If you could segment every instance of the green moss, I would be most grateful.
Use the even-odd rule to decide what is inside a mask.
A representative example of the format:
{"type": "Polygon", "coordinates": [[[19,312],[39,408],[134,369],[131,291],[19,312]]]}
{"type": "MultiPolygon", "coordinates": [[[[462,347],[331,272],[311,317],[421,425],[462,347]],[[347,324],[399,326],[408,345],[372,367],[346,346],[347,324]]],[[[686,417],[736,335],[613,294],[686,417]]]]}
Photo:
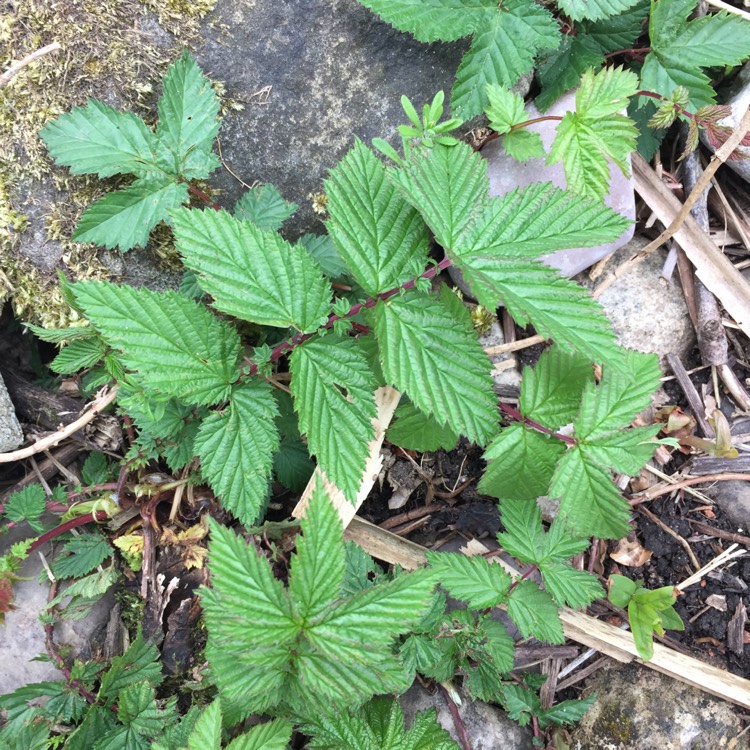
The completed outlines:
{"type": "Polygon", "coordinates": [[[602,709],[600,714],[595,723],[595,730],[601,741],[614,741],[628,745],[632,742],[632,722],[630,718],[622,713],[616,704],[605,704],[602,709]]]}

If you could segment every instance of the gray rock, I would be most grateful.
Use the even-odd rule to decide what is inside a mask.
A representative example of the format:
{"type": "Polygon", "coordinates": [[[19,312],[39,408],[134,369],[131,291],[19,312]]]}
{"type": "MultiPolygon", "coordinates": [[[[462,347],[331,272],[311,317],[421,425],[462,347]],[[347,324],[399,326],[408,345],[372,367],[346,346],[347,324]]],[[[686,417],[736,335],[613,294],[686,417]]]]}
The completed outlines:
{"type": "Polygon", "coordinates": [[[736,745],[729,744],[738,737],[742,729],[741,712],[730,704],[710,697],[705,692],[641,666],[632,664],[625,666],[617,665],[601,671],[588,681],[585,694],[596,692],[599,697],[577,727],[572,729],[569,747],[578,750],[707,750],[733,747],[737,750],[746,750],[750,745],[746,734],[736,740],[736,745]]]}
{"type": "Polygon", "coordinates": [[[719,507],[736,527],[736,532],[744,534],[750,531],[750,487],[747,482],[734,480],[717,482],[714,487],[704,491],[719,507]]]}
{"type": "MultiPolygon", "coordinates": [[[[515,354],[511,353],[502,353],[498,354],[490,354],[489,358],[493,365],[492,377],[499,393],[504,394],[517,394],[521,380],[521,375],[515,354]]],[[[480,335],[480,344],[486,349],[504,344],[505,340],[502,328],[499,322],[495,321],[486,332],[480,335]]]]}
{"type": "MultiPolygon", "coordinates": [[[[413,101],[418,111],[442,88],[448,95],[466,42],[427,45],[414,40],[410,34],[398,32],[354,0],[299,0],[293,4],[265,2],[249,3],[244,0],[221,0],[205,20],[196,58],[208,74],[225,82],[227,95],[246,109],[226,115],[220,134],[223,159],[230,169],[248,185],[256,181],[275,184],[286,198],[299,204],[299,211],[284,227],[290,237],[306,231],[322,232],[321,216],[315,213],[310,196],[323,192],[323,178],[359,137],[368,144],[374,136],[397,142],[396,126],[406,121],[400,102],[403,93],[413,101]]],[[[245,188],[228,172],[222,169],[210,181],[224,188],[220,203],[230,207],[245,188]]]]}
{"type": "MultiPolygon", "coordinates": [[[[732,114],[718,123],[735,129],[750,105],[750,63],[746,63],[734,82],[734,93],[726,103],[732,107],[732,114]]],[[[725,164],[746,181],[750,183],[750,146],[738,146],[737,151],[746,157],[738,160],[728,160],[725,164]]],[[[701,140],[711,151],[715,150],[706,137],[705,131],[701,131],[701,140]]]]}
{"type": "MultiPolygon", "coordinates": [[[[676,278],[667,284],[660,277],[666,254],[664,250],[654,252],[631,271],[624,275],[608,288],[598,299],[612,323],[620,344],[639,351],[656,353],[663,357],[670,352],[684,358],[695,345],[695,333],[690,319],[682,290],[676,278]]],[[[618,267],[623,262],[648,244],[648,240],[637,236],[610,259],[600,280],[607,276],[607,272],[618,267]]],[[[582,282],[596,289],[585,277],[582,282]]]]}
{"type": "Polygon", "coordinates": [[[23,443],[24,437],[20,425],[16,416],[15,409],[1,376],[0,377],[0,452],[4,452],[13,450],[23,443]]]}
{"type": "MultiPolygon", "coordinates": [[[[501,711],[481,701],[473,701],[465,697],[459,707],[459,713],[464,723],[473,750],[532,750],[532,735],[528,728],[522,728],[510,719],[501,711]]],[[[417,712],[436,707],[438,714],[438,722],[456,741],[455,725],[442,691],[433,696],[425,689],[416,684],[400,698],[408,726],[417,712]]]]}

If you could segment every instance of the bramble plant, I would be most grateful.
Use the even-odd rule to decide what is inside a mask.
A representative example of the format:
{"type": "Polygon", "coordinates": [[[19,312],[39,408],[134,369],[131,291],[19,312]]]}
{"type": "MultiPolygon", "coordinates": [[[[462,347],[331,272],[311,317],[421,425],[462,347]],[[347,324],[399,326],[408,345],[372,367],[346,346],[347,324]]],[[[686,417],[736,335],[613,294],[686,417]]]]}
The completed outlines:
{"type": "MultiPolygon", "coordinates": [[[[19,707],[18,721],[0,737],[33,730],[48,738],[61,723],[74,731],[57,743],[73,748],[75,735],[108,737],[88,746],[103,750],[127,735],[131,747],[221,747],[222,733],[254,711],[273,711],[276,721],[233,739],[228,748],[284,748],[293,723],[310,730],[313,748],[452,748],[428,713],[406,730],[397,704],[372,698],[376,693],[405,691],[417,672],[442,680],[460,672],[471,695],[501,702],[512,716],[537,728],[577,720],[586,703],[541,708],[533,676],[512,685],[513,641],[488,611],[502,603],[523,636],[558,643],[564,639],[558,607],[583,607],[604,593],[594,577],[567,564],[592,535],[613,539],[628,532],[629,507],[612,481],[611,471],[636,475],[653,453],[657,427],[627,428],[660,383],[657,357],[621,349],[599,305],[580,287],[536,259],[550,251],[614,241],[629,223],[602,203],[606,157],[624,166],[635,143],[635,126],[619,112],[637,93],[635,74],[618,68],[583,74],[577,112],[562,119],[549,159],[563,161],[571,189],[541,184],[491,197],[485,163],[470,146],[447,134],[459,121],[442,121],[442,93],[419,113],[406,98],[401,154],[382,140],[373,144],[393,162],[387,165],[359,140],[326,179],[328,235],[289,242],[277,232],[294,210],[271,185],[251,189],[227,212],[196,185],[217,166],[211,147],[218,130],[218,100],[191,56],[184,54],[167,72],[155,131],[135,116],[93,101],[49,123],[41,133],[54,159],[77,174],[134,175],[134,183],[106,195],[85,212],[73,238],[124,250],[146,243],[150,229],[167,221],[187,271],[180,291],[158,292],[105,282],[62,283],[63,294],[91,325],[33,332],[63,347],[50,367],[61,375],[83,370],[86,389],[116,385],[118,409],[134,424],[124,474],[161,460],[186,483],[208,482],[227,510],[248,528],[263,518],[271,477],[296,490],[305,485],[315,464],[352,501],[359,490],[374,429],[375,389],[388,383],[405,394],[388,435],[394,444],[425,451],[454,446],[461,435],[485,448],[488,467],[479,488],[498,498],[505,530],[497,540],[527,570],[514,575],[481,558],[431,553],[426,569],[385,577],[360,548],[344,546],[339,518],[319,486],[314,492],[284,587],[266,558],[236,533],[212,522],[208,564],[213,584],[202,591],[210,677],[220,696],[198,717],[197,709],[172,726],[156,701],[157,676],[141,674],[153,657],[127,655],[139,680],[121,682],[81,665],[64,687],[35,686],[36,695],[83,695],[85,704],[59,702],[31,711],[22,692],[3,700],[19,707]],[[500,404],[511,425],[502,427],[489,364],[465,305],[452,291],[431,282],[448,266],[457,266],[479,302],[490,311],[503,304],[519,325],[530,325],[554,343],[524,375],[519,410],[500,404]],[[536,501],[542,494],[561,500],[558,517],[545,532],[536,501]],[[469,605],[467,611],[446,613],[437,584],[469,605]],[[332,281],[343,276],[352,292],[336,298],[332,281]],[[290,393],[273,388],[285,367],[290,393]],[[432,261],[432,237],[444,254],[432,261]],[[205,203],[203,210],[186,205],[191,197],[205,203]]],[[[496,41],[530,23],[537,34],[502,80],[462,83],[452,100],[465,116],[488,102],[493,125],[516,157],[539,153],[520,99],[506,88],[560,34],[549,12],[529,0],[511,0],[492,9],[491,30],[477,34],[464,74],[482,57],[512,54],[496,41]]],[[[93,534],[68,540],[57,566],[60,576],[80,579],[65,591],[73,610],[86,606],[114,581],[113,549],[103,537],[93,534]]],[[[88,521],[117,513],[116,503],[93,502],[55,530],[40,526],[47,499],[31,488],[10,499],[4,513],[15,522],[28,519],[45,540],[88,521]]],[[[2,560],[0,610],[10,607],[9,590],[27,545],[2,560]]],[[[89,484],[113,490],[106,463],[89,467],[89,484]]],[[[118,545],[132,569],[139,563],[138,539],[120,539],[118,545]]],[[[458,36],[472,33],[488,9],[466,14],[458,36]]],[[[420,15],[434,30],[455,8],[420,15]]],[[[559,3],[572,16],[584,17],[580,2],[559,3]]],[[[682,94],[659,111],[681,114],[682,94]]]]}

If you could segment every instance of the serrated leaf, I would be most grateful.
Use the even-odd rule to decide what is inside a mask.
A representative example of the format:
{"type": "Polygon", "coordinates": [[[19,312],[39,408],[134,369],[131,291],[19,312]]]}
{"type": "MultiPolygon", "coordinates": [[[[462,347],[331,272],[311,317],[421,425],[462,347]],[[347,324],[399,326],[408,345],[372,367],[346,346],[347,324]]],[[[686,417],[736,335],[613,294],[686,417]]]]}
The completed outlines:
{"type": "Polygon", "coordinates": [[[624,173],[628,174],[627,154],[635,150],[637,132],[634,124],[624,115],[618,114],[619,110],[626,108],[630,97],[636,93],[639,79],[632,73],[619,68],[606,68],[599,73],[588,70],[583,74],[580,87],[576,93],[576,111],[566,113],[559,125],[546,164],[563,163],[568,189],[579,194],[602,199],[610,189],[608,158],[612,160],[624,173]]]}
{"type": "Polygon", "coordinates": [[[450,311],[438,298],[409,293],[378,304],[372,314],[375,334],[380,348],[383,371],[388,381],[407,394],[411,400],[421,411],[434,416],[439,423],[465,435],[478,444],[484,444],[496,432],[498,417],[495,396],[489,371],[489,361],[467,319],[457,321],[450,311]]]}
{"type": "Polygon", "coordinates": [[[606,19],[621,13],[630,9],[639,0],[558,0],[558,4],[561,10],[576,21],[584,19],[597,20],[606,19]]]}
{"type": "Polygon", "coordinates": [[[466,601],[470,608],[480,610],[498,605],[505,598],[511,583],[511,578],[500,565],[494,564],[479,556],[469,557],[459,553],[434,553],[428,550],[427,559],[439,582],[453,597],[466,601]]]}
{"type": "Polygon", "coordinates": [[[660,386],[661,373],[657,356],[653,354],[646,354],[630,350],[623,350],[626,368],[621,372],[605,369],[600,386],[589,384],[585,389],[582,396],[580,415],[574,423],[576,437],[582,440],[591,441],[629,424],[637,414],[650,404],[652,395],[660,386]]]}
{"type": "Polygon", "coordinates": [[[313,258],[317,262],[324,274],[330,278],[335,279],[342,277],[347,273],[347,268],[340,256],[330,236],[328,235],[316,235],[308,233],[301,236],[299,241],[305,249],[313,258]]]}
{"type": "MultiPolygon", "coordinates": [[[[297,551],[290,564],[289,592],[296,617],[305,622],[311,621],[325,609],[330,602],[339,598],[344,578],[345,568],[345,548],[338,540],[343,525],[332,503],[319,500],[311,504],[305,516],[301,521],[302,536],[297,540],[297,551]]],[[[319,496],[323,495],[319,480],[315,490],[319,496]]]]}
{"type": "Polygon", "coordinates": [[[497,535],[498,543],[510,554],[520,561],[528,563],[537,562],[544,545],[545,536],[542,528],[541,513],[535,499],[533,501],[507,498],[502,500],[500,504],[501,520],[506,531],[497,535]]]}
{"type": "Polygon", "coordinates": [[[613,484],[609,473],[586,459],[580,450],[574,449],[568,451],[559,463],[554,475],[549,491],[550,497],[561,498],[559,514],[577,536],[596,536],[602,538],[621,538],[629,533],[630,507],[613,484]]]}
{"type": "Polygon", "coordinates": [[[622,432],[620,431],[598,437],[592,441],[580,442],[580,448],[591,461],[635,477],[652,456],[658,444],[651,439],[660,431],[661,425],[657,424],[632,429],[622,432]]]}
{"type": "Polygon", "coordinates": [[[115,715],[111,710],[94,704],[88,711],[83,721],[66,740],[66,750],[89,750],[101,738],[109,733],[115,726],[115,715]]]}
{"type": "Polygon", "coordinates": [[[691,62],[673,55],[663,53],[657,54],[652,51],[646,58],[641,69],[640,77],[642,89],[647,90],[669,97],[676,88],[684,86],[690,93],[690,104],[692,108],[698,108],[715,103],[715,94],[709,77],[691,62]]]}
{"type": "Polygon", "coordinates": [[[112,555],[113,549],[104,537],[99,534],[81,534],[66,543],[63,551],[68,554],[56,558],[51,566],[54,574],[58,579],[73,578],[79,578],[91,572],[105,560],[112,555]]]}
{"type": "Polygon", "coordinates": [[[156,735],[163,730],[165,722],[174,718],[167,715],[165,711],[160,710],[157,705],[153,686],[145,681],[128,686],[119,694],[117,703],[118,711],[118,717],[122,723],[131,728],[139,734],[150,736],[156,735]]]}
{"type": "Polygon", "coordinates": [[[211,152],[212,146],[219,129],[219,101],[210,83],[186,50],[179,59],[170,67],[164,80],[163,91],[158,103],[159,120],[156,131],[158,138],[172,153],[174,173],[190,179],[205,178],[219,165],[219,161],[211,152]]]}
{"type": "Polygon", "coordinates": [[[650,0],[638,0],[629,10],[601,21],[585,21],[580,26],[582,33],[577,36],[586,36],[598,45],[603,53],[608,53],[632,47],[643,31],[643,22],[650,10],[650,0]]]}
{"type": "Polygon", "coordinates": [[[142,247],[147,244],[150,232],[160,222],[166,220],[169,211],[183,204],[188,199],[188,185],[165,178],[142,177],[124,189],[109,193],[86,209],[80,219],[71,239],[77,242],[96,244],[109,249],[117,247],[123,252],[135,247],[142,247]]]}
{"type": "Polygon", "coordinates": [[[284,222],[293,215],[297,208],[297,204],[285,200],[278,189],[273,184],[264,184],[249,188],[235,204],[233,211],[234,216],[238,219],[250,221],[262,230],[275,231],[279,230],[284,222]]]}
{"type": "Polygon", "coordinates": [[[52,371],[59,374],[71,374],[94,365],[103,357],[106,349],[100,340],[92,338],[74,340],[63,348],[49,365],[52,371]]]}
{"type": "Polygon", "coordinates": [[[563,519],[553,521],[544,537],[541,551],[540,562],[562,562],[586,550],[590,544],[589,539],[574,535],[566,525],[563,519]]]}
{"type": "Polygon", "coordinates": [[[89,319],[109,344],[123,351],[122,360],[126,367],[137,371],[144,385],[194,404],[210,404],[225,400],[239,374],[238,365],[241,349],[240,339],[235,330],[212,315],[206,308],[176,292],[157,293],[143,288],[139,289],[102,282],[78,282],[74,287],[77,298],[89,319]]]}
{"type": "Polygon", "coordinates": [[[7,519],[16,523],[27,521],[32,528],[40,534],[44,529],[44,525],[39,519],[45,509],[46,499],[45,493],[40,484],[30,484],[22,489],[12,494],[4,505],[4,514],[7,519]]]}
{"type": "Polygon", "coordinates": [[[384,20],[399,30],[409,32],[422,42],[439,41],[452,41],[479,31],[497,14],[497,5],[490,0],[361,0],[363,5],[379,15],[384,20]]]}
{"type": "Polygon", "coordinates": [[[278,411],[268,382],[253,379],[238,386],[232,391],[229,407],[222,413],[213,413],[202,422],[195,440],[195,451],[201,460],[201,470],[215,492],[220,496],[223,506],[248,526],[256,522],[266,500],[274,452],[279,448],[279,438],[274,419],[278,411]]]}
{"type": "Polygon", "coordinates": [[[288,489],[294,492],[302,492],[307,484],[315,468],[315,464],[310,458],[306,446],[298,439],[283,439],[273,459],[273,471],[278,482],[288,489]]]}
{"type": "Polygon", "coordinates": [[[124,654],[113,659],[109,668],[102,677],[98,696],[109,704],[127,687],[143,681],[158,687],[162,680],[159,653],[155,645],[143,639],[142,634],[138,635],[124,654]]]}
{"type": "Polygon", "coordinates": [[[178,209],[172,213],[176,247],[183,254],[185,265],[197,274],[200,286],[214,298],[212,304],[217,309],[241,319],[265,325],[280,327],[294,326],[303,333],[314,330],[325,321],[330,311],[331,288],[318,266],[301,246],[288,244],[276,232],[265,232],[248,222],[237,219],[224,211],[178,209]]]}
{"type": "Polygon", "coordinates": [[[157,140],[153,133],[140,118],[131,113],[122,113],[92,98],[85,107],[78,107],[46,124],[39,134],[58,165],[69,167],[72,174],[96,174],[101,178],[128,173],[144,176],[157,170],[157,140]]]}
{"type": "Polygon", "coordinates": [[[439,424],[433,417],[422,412],[410,402],[398,406],[394,415],[394,420],[388,430],[386,435],[389,442],[403,448],[420,452],[429,452],[441,449],[449,451],[454,449],[458,442],[459,436],[452,430],[439,424]]]}
{"type": "Polygon", "coordinates": [[[45,328],[28,323],[22,324],[42,341],[58,344],[96,337],[96,330],[91,326],[86,325],[72,326],[67,328],[53,329],[45,328]]]}
{"type": "Polygon", "coordinates": [[[539,65],[537,74],[543,90],[535,100],[535,106],[544,113],[561,95],[579,85],[581,75],[589,68],[599,69],[605,58],[600,45],[587,34],[577,34],[576,36],[564,35],[559,48],[553,52],[539,65]]]}
{"type": "Polygon", "coordinates": [[[451,108],[454,115],[466,120],[481,114],[487,103],[486,88],[488,84],[498,84],[508,87],[513,86],[521,76],[532,69],[535,56],[541,49],[555,49],[560,42],[560,32],[556,21],[548,11],[531,0],[506,0],[493,17],[485,22],[475,35],[470,48],[462,60],[456,74],[456,80],[451,93],[451,108]]]}
{"type": "Polygon", "coordinates": [[[206,708],[201,713],[196,721],[188,739],[188,750],[220,750],[221,746],[222,728],[222,719],[221,714],[220,699],[216,699],[206,708]]]}
{"type": "Polygon", "coordinates": [[[617,239],[630,223],[626,218],[596,200],[556,188],[549,183],[535,183],[523,189],[516,189],[499,198],[490,199],[467,232],[451,247],[453,256],[460,265],[466,264],[470,266],[475,258],[482,260],[489,258],[536,258],[545,253],[564,248],[589,246],[617,239]]]}
{"type": "Polygon", "coordinates": [[[107,482],[111,475],[105,454],[98,452],[92,452],[86,458],[81,469],[81,476],[83,485],[92,485],[107,482]]]}
{"type": "Polygon", "coordinates": [[[560,606],[567,606],[577,609],[583,609],[596,599],[604,597],[605,593],[595,576],[585,571],[575,569],[566,563],[546,563],[540,567],[545,589],[560,606]]]}
{"type": "Polygon", "coordinates": [[[563,643],[565,639],[562,628],[557,606],[549,594],[541,589],[533,582],[522,579],[510,593],[507,599],[507,607],[508,613],[524,638],[534,637],[542,641],[550,643],[563,643]]]}
{"type": "Polygon", "coordinates": [[[317,456],[319,464],[329,479],[337,485],[352,502],[360,486],[370,440],[375,436],[372,421],[376,415],[376,407],[373,394],[377,384],[364,355],[355,341],[334,335],[310,340],[296,348],[290,359],[292,378],[290,386],[299,418],[300,430],[307,435],[310,452],[317,456]]]}
{"type": "Polygon", "coordinates": [[[514,664],[514,640],[510,636],[502,623],[488,617],[481,622],[480,633],[487,641],[483,644],[484,648],[491,657],[495,671],[502,674],[512,672],[514,664]]]}
{"type": "Polygon", "coordinates": [[[325,185],[328,201],[327,206],[331,218],[327,225],[329,233],[351,274],[368,294],[372,296],[401,284],[422,273],[427,260],[428,232],[417,210],[407,203],[389,178],[385,167],[375,155],[358,140],[355,145],[330,173],[325,185]]]}
{"type": "Polygon", "coordinates": [[[437,145],[428,150],[416,150],[402,168],[394,173],[394,177],[403,190],[408,200],[418,209],[433,232],[438,243],[447,249],[453,248],[471,223],[473,211],[483,206],[489,194],[489,186],[486,161],[467,144],[460,143],[452,147],[437,145]]]}
{"type": "Polygon", "coordinates": [[[520,423],[515,423],[502,430],[485,451],[484,459],[489,463],[478,487],[481,492],[501,499],[514,498],[521,500],[535,501],[538,497],[546,495],[557,463],[565,452],[564,442],[527,427],[520,423]]]}
{"type": "Polygon", "coordinates": [[[579,412],[582,392],[587,383],[592,382],[593,374],[591,363],[586,358],[553,345],[543,352],[534,368],[525,368],[521,387],[520,408],[523,415],[551,429],[555,430],[571,422],[579,412]]]}
{"type": "Polygon", "coordinates": [[[530,321],[541,335],[552,339],[567,351],[576,351],[596,362],[606,362],[615,367],[622,367],[620,350],[617,346],[611,325],[600,307],[583,288],[560,276],[556,271],[537,261],[503,259],[488,255],[474,254],[462,257],[460,267],[464,277],[482,304],[489,309],[494,309],[502,302],[520,326],[530,321]]]}
{"type": "Polygon", "coordinates": [[[508,156],[522,163],[534,158],[542,158],[546,155],[540,134],[523,129],[507,133],[503,138],[503,147],[508,156]]]}
{"type": "Polygon", "coordinates": [[[576,723],[581,719],[591,706],[597,699],[597,693],[585,698],[579,698],[563,701],[537,714],[540,728],[544,729],[551,724],[559,725],[576,723]]]}
{"type": "Polygon", "coordinates": [[[226,746],[226,750],[286,750],[291,739],[293,728],[292,724],[287,720],[282,718],[278,718],[256,726],[246,733],[236,738],[226,746]]]}
{"type": "Polygon", "coordinates": [[[488,104],[486,108],[486,113],[491,128],[501,135],[509,132],[513,126],[524,122],[528,119],[523,98],[517,93],[512,91],[508,88],[494,84],[488,84],[487,89],[488,104]]]}

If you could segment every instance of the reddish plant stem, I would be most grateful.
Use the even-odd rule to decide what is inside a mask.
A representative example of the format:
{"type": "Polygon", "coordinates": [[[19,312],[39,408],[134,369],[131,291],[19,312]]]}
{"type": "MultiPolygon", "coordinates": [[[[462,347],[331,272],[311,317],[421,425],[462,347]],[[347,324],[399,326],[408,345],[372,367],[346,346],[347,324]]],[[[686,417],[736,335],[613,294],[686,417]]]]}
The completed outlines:
{"type": "Polygon", "coordinates": [[[210,198],[207,194],[192,184],[188,183],[188,191],[203,201],[214,210],[222,210],[221,206],[210,198]]]}
{"type": "Polygon", "coordinates": [[[520,584],[520,582],[526,579],[534,573],[538,568],[538,564],[533,564],[520,576],[515,580],[511,584],[506,594],[506,597],[510,595],[513,590],[520,584]]]}
{"type": "Polygon", "coordinates": [[[42,546],[49,541],[60,536],[73,528],[91,523],[93,521],[105,520],[108,516],[107,511],[97,511],[94,513],[89,513],[67,521],[60,525],[46,532],[36,539],[29,547],[28,555],[42,546]]]}
{"type": "Polygon", "coordinates": [[[545,115],[522,122],[514,125],[510,128],[510,132],[525,128],[531,125],[536,124],[547,121],[563,121],[563,116],[545,115]]]}
{"type": "Polygon", "coordinates": [[[642,59],[642,57],[651,52],[651,47],[644,47],[642,48],[625,48],[614,51],[605,55],[605,59],[610,59],[619,55],[626,55],[638,59],[642,59]]]}
{"type": "Polygon", "coordinates": [[[117,484],[113,483],[105,483],[88,486],[83,488],[80,491],[68,493],[67,498],[70,501],[96,492],[109,491],[115,491],[117,488],[117,484]]]}
{"type": "Polygon", "coordinates": [[[440,687],[443,693],[444,698],[451,714],[462,750],[472,750],[470,740],[464,722],[456,705],[447,689],[441,685],[440,687]]]}
{"type": "MultiPolygon", "coordinates": [[[[326,322],[322,327],[326,329],[331,329],[336,321],[353,318],[364,309],[369,309],[375,307],[380,302],[388,299],[402,292],[414,289],[419,279],[432,279],[441,271],[453,265],[452,260],[446,256],[436,265],[429,268],[418,277],[368,299],[355,305],[344,315],[331,314],[326,322]]],[[[270,357],[271,362],[277,361],[283,356],[294,350],[298,346],[313,337],[317,333],[298,333],[289,340],[283,342],[275,347],[272,351],[270,357]]],[[[244,376],[254,376],[258,371],[257,364],[252,364],[244,376]]]]}
{"type": "MultiPolygon", "coordinates": [[[[658,93],[646,90],[639,90],[636,94],[636,96],[642,96],[652,98],[661,101],[665,101],[666,97],[658,93]]],[[[695,115],[676,103],[675,107],[679,114],[683,115],[691,119],[696,119],[695,115]]],[[[700,120],[698,120],[699,124],[700,120]]]]}
{"type": "Polygon", "coordinates": [[[551,429],[547,428],[535,421],[523,416],[518,410],[500,401],[500,409],[517,422],[522,422],[533,429],[543,433],[548,434],[570,445],[576,445],[577,441],[574,437],[560,434],[551,429]]]}

